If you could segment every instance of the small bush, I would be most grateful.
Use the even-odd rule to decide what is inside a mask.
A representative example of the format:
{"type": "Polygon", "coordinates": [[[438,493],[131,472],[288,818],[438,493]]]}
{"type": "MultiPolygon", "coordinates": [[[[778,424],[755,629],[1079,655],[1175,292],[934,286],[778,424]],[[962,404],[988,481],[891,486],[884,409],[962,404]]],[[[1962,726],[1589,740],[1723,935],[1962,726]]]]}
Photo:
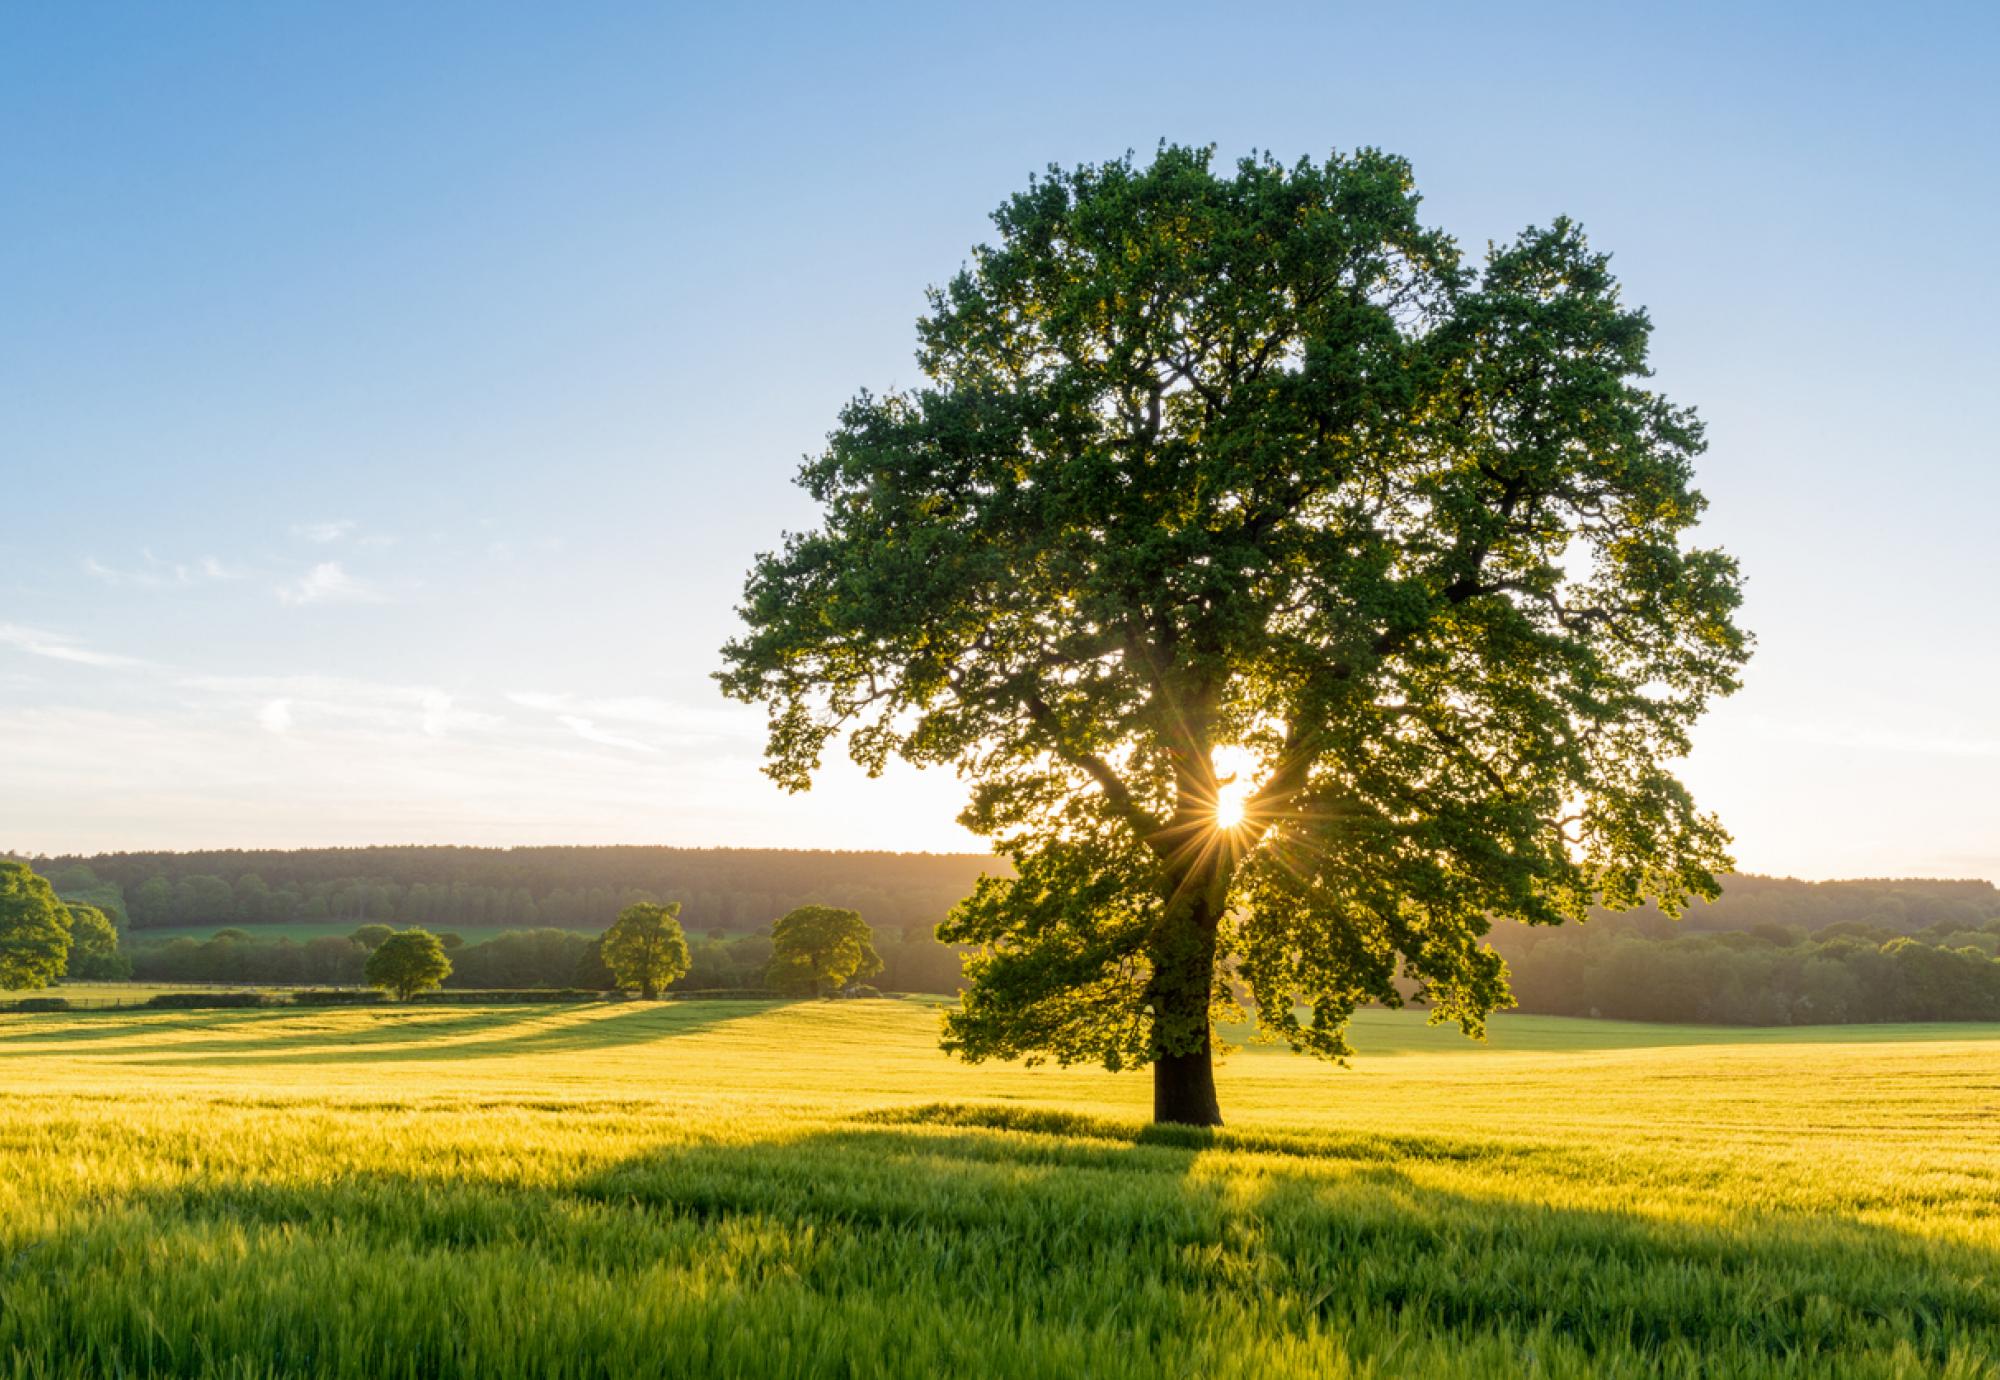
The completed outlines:
{"type": "Polygon", "coordinates": [[[753,988],[685,989],[671,991],[663,995],[672,1000],[733,1000],[772,1001],[785,999],[789,995],[771,988],[753,988]]]}
{"type": "Polygon", "coordinates": [[[564,989],[442,990],[417,994],[410,999],[412,1004],[544,1003],[552,1003],[608,1000],[613,995],[597,990],[568,988],[564,989]]]}
{"type": "Polygon", "coordinates": [[[260,992],[171,992],[156,994],[145,1004],[148,1008],[178,1010],[255,1008],[282,1003],[260,992]]]}
{"type": "Polygon", "coordinates": [[[290,993],[290,999],[294,1005],[311,1006],[355,1006],[381,1004],[385,999],[380,993],[373,991],[333,989],[308,989],[290,993]]]}
{"type": "Polygon", "coordinates": [[[72,1005],[68,999],[59,997],[38,997],[21,999],[14,1002],[7,1008],[18,1013],[51,1012],[69,1011],[72,1005]]]}

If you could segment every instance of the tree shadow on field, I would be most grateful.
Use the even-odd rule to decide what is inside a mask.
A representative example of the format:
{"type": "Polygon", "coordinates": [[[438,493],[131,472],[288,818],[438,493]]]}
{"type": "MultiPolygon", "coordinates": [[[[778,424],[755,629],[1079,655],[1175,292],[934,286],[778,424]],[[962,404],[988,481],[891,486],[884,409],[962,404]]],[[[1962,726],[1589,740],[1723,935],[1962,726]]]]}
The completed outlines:
{"type": "MultiPolygon", "coordinates": [[[[1133,1299],[1161,1289],[1179,1300],[1137,1331],[1163,1337],[1219,1299],[1300,1332],[1408,1328],[1442,1339],[1559,1336],[1585,1354],[1647,1358],[1724,1347],[1737,1361],[1776,1364],[1907,1346],[1929,1363],[2000,1352],[2000,1254],[1844,1218],[1773,1212],[1702,1220],[1569,1206],[1437,1187],[1424,1165],[1491,1171],[1494,1181],[1561,1150],[1417,1136],[1216,1131],[1131,1123],[1060,1111],[940,1104],[868,1113],[849,1126],[769,1145],[682,1147],[635,1159],[577,1185],[581,1195],[721,1225],[736,1219],[806,1223],[820,1236],[907,1242],[912,1273],[901,1286],[1014,1300],[1023,1326],[1052,1320],[1089,1328],[1132,1313],[1133,1299]]],[[[1584,1151],[1573,1156],[1577,1173],[1604,1175],[1609,1162],[1584,1151]]]]}
{"type": "Polygon", "coordinates": [[[353,1044],[402,1040],[414,1034],[450,1035],[530,1021],[560,1012],[585,1009],[581,1003],[524,1003],[503,1005],[313,1005],[201,1010],[127,1008],[119,1010],[31,1013],[38,1025],[14,1030],[0,1016],[0,1054],[10,1047],[219,1032],[242,1036],[236,1039],[204,1039],[188,1047],[216,1053],[265,1050],[282,1041],[337,1041],[353,1044]]]}
{"type": "Polygon", "coordinates": [[[773,1002],[711,1001],[487,1008],[440,1017],[427,1014],[437,1008],[365,1009],[379,1020],[298,1031],[275,1030],[234,1040],[194,1041],[161,1049],[110,1053],[106,1059],[131,1066],[272,1067],[471,1059],[588,1051],[674,1039],[770,1011],[773,1002]]]}
{"type": "Polygon", "coordinates": [[[49,1306],[0,1318],[0,1345],[23,1357],[92,1355],[105,1371],[184,1372],[215,1362],[260,1368],[305,1357],[317,1368],[437,1375],[496,1373],[616,1374],[634,1350],[677,1358],[677,1373],[727,1373],[718,1339],[748,1336],[793,1374],[1051,1373],[1047,1356],[1073,1356],[1073,1373],[1183,1373],[1235,1323],[1263,1341],[1372,1356],[1388,1374],[1411,1374],[1408,1345],[1516,1357],[1508,1373],[1533,1373],[1557,1351],[1580,1367],[1706,1375],[1803,1369],[1832,1374],[1903,1351],[1922,1374],[2000,1349],[2000,1255],[1842,1218],[1780,1213],[1696,1221],[1553,1205],[1506,1195],[1506,1174],[1543,1150],[1410,1136],[1196,1132],[1055,1112],[942,1105],[888,1111],[762,1138],[717,1130],[547,1184],[479,1172],[356,1172],[284,1182],[212,1177],[134,1193],[77,1213],[76,1225],[0,1262],[0,1303],[31,1282],[49,1306]],[[470,1299],[508,1321],[505,1344],[468,1342],[470,1299]],[[1428,1183],[1435,1168],[1492,1173],[1492,1195],[1428,1183]],[[547,1337],[566,1347],[555,1370],[530,1351],[547,1337]],[[171,1319],[157,1339],[134,1319],[171,1319]],[[458,1300],[427,1315],[418,1297],[458,1300]]]}
{"type": "Polygon", "coordinates": [[[306,1009],[269,1009],[155,1010],[137,1006],[110,1010],[78,1010],[55,1013],[0,1013],[0,1056],[12,1048],[130,1038],[136,1035],[167,1034],[231,1029],[268,1020],[274,1015],[302,1015],[306,1009]]]}

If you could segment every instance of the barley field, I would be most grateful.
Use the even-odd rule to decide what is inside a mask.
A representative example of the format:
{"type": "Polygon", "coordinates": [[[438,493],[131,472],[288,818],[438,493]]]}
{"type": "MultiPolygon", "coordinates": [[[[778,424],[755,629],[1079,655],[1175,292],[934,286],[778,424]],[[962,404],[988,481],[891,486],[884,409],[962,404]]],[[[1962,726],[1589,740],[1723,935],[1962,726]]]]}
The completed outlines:
{"type": "Polygon", "coordinates": [[[1146,1079],[1091,1071],[953,1065],[935,1051],[935,1003],[886,1000],[838,1003],[687,1002],[543,1008],[78,1013],[0,1016],[0,1375],[673,1376],[2000,1376],[2000,1028],[1953,1026],[1739,1032],[1519,1017],[1498,1019],[1485,1047],[1405,1013],[1364,1012],[1349,1070],[1257,1047],[1233,1053],[1219,1075],[1229,1129],[1211,1134],[1145,1128],[1146,1079]]]}

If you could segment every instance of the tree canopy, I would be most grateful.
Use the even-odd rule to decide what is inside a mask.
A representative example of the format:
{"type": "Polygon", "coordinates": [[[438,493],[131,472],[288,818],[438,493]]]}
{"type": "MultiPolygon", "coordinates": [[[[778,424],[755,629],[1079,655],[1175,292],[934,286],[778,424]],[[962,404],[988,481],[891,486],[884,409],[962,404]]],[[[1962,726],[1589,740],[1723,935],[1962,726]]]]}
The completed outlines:
{"type": "Polygon", "coordinates": [[[784,992],[824,994],[880,972],[884,964],[873,945],[873,932],[857,911],[824,905],[809,905],[795,909],[772,923],[773,955],[766,978],[770,986],[784,992]]]}
{"type": "Polygon", "coordinates": [[[393,926],[380,923],[370,923],[358,927],[352,934],[353,941],[371,950],[377,949],[397,932],[393,926]]]}
{"type": "Polygon", "coordinates": [[[66,905],[71,942],[66,975],[77,979],[100,980],[123,980],[131,975],[130,959],[119,952],[119,938],[117,929],[108,915],[96,906],[69,901],[66,905]]]}
{"type": "Polygon", "coordinates": [[[1211,1018],[1243,983],[1265,1033],[1337,1060],[1357,1004],[1402,1001],[1397,978],[1471,1034],[1506,996],[1503,965],[1480,941],[1491,915],[1549,924],[1652,897],[1669,909],[1715,892],[1728,838],[1668,770],[1706,704],[1733,689],[1746,652],[1736,564],[1688,539],[1704,503],[1690,482],[1703,431],[1694,415],[1645,387],[1650,320],[1622,302],[1608,263],[1567,219],[1530,229],[1468,266],[1452,238],[1421,223],[1410,167],[1377,151],[1286,165],[1257,157],[1219,174],[1208,151],[1164,146],[1153,160],[1051,170],[995,213],[998,238],[931,299],[918,328],[922,387],[855,397],[801,477],[822,521],[756,562],[720,680],[728,694],[769,705],[768,773],[804,790],[836,736],[871,773],[892,758],[955,767],[973,783],[964,821],[1012,858],[1017,876],[984,880],[941,933],[978,948],[946,1045],[969,1058],[1021,1055],[1154,1066],[1157,1117],[1218,1122],[1210,1063],[1211,1018]]]}
{"type": "Polygon", "coordinates": [[[380,942],[369,956],[364,969],[368,983],[405,1001],[417,993],[438,988],[451,973],[452,965],[437,937],[423,929],[406,929],[392,934],[380,942]]]}
{"type": "Polygon", "coordinates": [[[0,990],[39,989],[64,975],[71,945],[68,915],[49,883],[25,864],[17,861],[0,858],[0,990]]]}
{"type": "Polygon", "coordinates": [[[655,999],[660,990],[688,973],[691,960],[685,937],[677,918],[680,907],[678,903],[657,904],[643,903],[627,907],[602,937],[601,960],[611,971],[619,987],[638,990],[644,999],[655,999]]]}

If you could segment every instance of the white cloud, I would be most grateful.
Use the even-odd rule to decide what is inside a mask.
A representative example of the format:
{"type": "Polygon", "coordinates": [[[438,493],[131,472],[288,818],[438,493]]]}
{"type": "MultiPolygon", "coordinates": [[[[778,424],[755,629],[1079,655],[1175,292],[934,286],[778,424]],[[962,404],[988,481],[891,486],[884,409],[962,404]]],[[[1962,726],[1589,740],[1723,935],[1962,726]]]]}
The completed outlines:
{"type": "Polygon", "coordinates": [[[329,544],[340,540],[354,530],[356,523],[351,520],[339,520],[294,525],[291,529],[292,535],[300,539],[317,544],[329,544]]]}
{"type": "Polygon", "coordinates": [[[70,663],[107,668],[144,665],[138,658],[92,650],[63,635],[12,624],[0,624],[0,645],[9,646],[28,654],[70,663]]]}
{"type": "Polygon", "coordinates": [[[661,749],[651,744],[598,729],[591,719],[567,714],[557,716],[557,720],[580,738],[590,742],[643,753],[656,753],[661,749]]]}
{"type": "Polygon", "coordinates": [[[486,731],[505,726],[503,716],[460,707],[455,696],[435,687],[401,685],[316,675],[278,676],[187,676],[176,682],[180,687],[219,696],[239,713],[251,712],[265,728],[278,733],[297,725],[303,712],[317,724],[337,724],[406,732],[413,726],[431,738],[459,731],[486,731]]]}
{"type": "Polygon", "coordinates": [[[421,724],[424,733],[434,736],[447,732],[454,724],[453,697],[441,691],[425,691],[421,698],[422,717],[421,724]]]}
{"type": "Polygon", "coordinates": [[[384,602],[386,597],[373,586],[347,573],[339,562],[318,563],[300,578],[276,586],[275,591],[280,601],[289,605],[301,605],[317,603],[365,603],[384,602]]]}
{"type": "Polygon", "coordinates": [[[141,551],[143,565],[131,569],[109,566],[93,557],[85,557],[83,568],[87,573],[111,586],[156,589],[191,586],[200,583],[241,579],[248,572],[228,564],[213,556],[204,556],[191,563],[162,561],[150,551],[141,551]]]}
{"type": "Polygon", "coordinates": [[[509,691],[505,698],[520,707],[561,716],[566,715],[646,727],[688,740],[721,737],[745,738],[762,736],[762,717],[755,709],[718,704],[711,707],[699,707],[651,696],[580,697],[569,693],[509,691]]]}
{"type": "Polygon", "coordinates": [[[0,708],[0,839],[23,850],[321,846],[447,841],[471,844],[676,843],[688,845],[967,848],[979,843],[950,822],[963,806],[963,787],[948,774],[920,775],[897,766],[880,782],[837,759],[808,795],[787,796],[759,774],[755,759],[711,751],[615,752],[579,739],[569,727],[549,720],[550,733],[425,734],[409,703],[394,721],[328,720],[308,701],[277,688],[239,699],[217,694],[193,703],[163,700],[117,712],[67,703],[0,708]],[[289,699],[294,726],[279,740],[256,725],[257,710],[276,698],[289,699]]]}

